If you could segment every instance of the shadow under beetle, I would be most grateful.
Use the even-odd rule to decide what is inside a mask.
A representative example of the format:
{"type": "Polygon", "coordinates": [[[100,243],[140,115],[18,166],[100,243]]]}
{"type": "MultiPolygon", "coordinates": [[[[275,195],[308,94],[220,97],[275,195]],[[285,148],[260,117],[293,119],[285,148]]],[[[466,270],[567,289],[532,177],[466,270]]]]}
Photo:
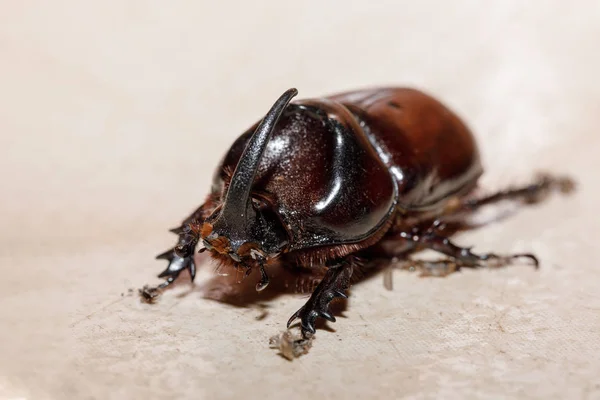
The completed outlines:
{"type": "Polygon", "coordinates": [[[435,261],[412,261],[431,275],[445,275],[461,267],[503,266],[520,257],[528,258],[536,267],[539,260],[532,254],[497,255],[492,253],[479,254],[453,244],[448,238],[447,224],[462,220],[482,206],[504,200],[536,202],[555,189],[566,193],[574,187],[571,179],[543,176],[527,186],[505,190],[486,197],[477,197],[475,189],[482,172],[478,148],[468,127],[448,108],[430,96],[418,90],[403,88],[377,88],[343,93],[323,98],[291,102],[298,90],[289,89],[275,103],[263,119],[240,136],[225,155],[215,173],[210,194],[204,203],[174,231],[180,236],[176,246],[157,257],[169,261],[168,267],[159,276],[167,279],[160,286],[143,289],[142,295],[150,300],[175,280],[183,270],[188,269],[193,282],[196,270],[193,255],[199,241],[215,258],[248,274],[257,269],[261,275],[255,289],[263,290],[270,281],[264,266],[275,263],[292,268],[325,268],[326,272],[305,305],[292,315],[287,326],[299,317],[303,336],[310,337],[315,333],[315,322],[318,317],[335,322],[328,305],[336,298],[345,298],[355,266],[362,260],[401,257],[415,250],[428,249],[444,254],[446,258],[435,261]]]}

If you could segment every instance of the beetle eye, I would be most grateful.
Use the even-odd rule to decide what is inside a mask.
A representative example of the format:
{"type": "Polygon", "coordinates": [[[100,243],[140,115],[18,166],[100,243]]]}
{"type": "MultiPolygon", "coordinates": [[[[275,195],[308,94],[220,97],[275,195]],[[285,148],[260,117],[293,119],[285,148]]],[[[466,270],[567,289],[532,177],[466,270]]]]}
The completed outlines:
{"type": "Polygon", "coordinates": [[[241,259],[238,254],[231,252],[233,253],[229,253],[229,255],[233,260],[237,262],[241,262],[241,259]]]}

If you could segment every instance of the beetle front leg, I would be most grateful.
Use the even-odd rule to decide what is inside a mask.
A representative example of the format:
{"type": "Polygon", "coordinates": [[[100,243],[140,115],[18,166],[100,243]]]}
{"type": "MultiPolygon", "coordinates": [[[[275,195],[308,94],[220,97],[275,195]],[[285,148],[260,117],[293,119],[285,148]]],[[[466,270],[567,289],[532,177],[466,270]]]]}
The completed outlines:
{"type": "Polygon", "coordinates": [[[179,239],[177,245],[173,248],[157,256],[156,259],[166,259],[169,263],[166,269],[157,276],[160,278],[167,278],[166,281],[155,287],[150,287],[146,286],[139,291],[141,295],[146,301],[151,301],[159,295],[160,291],[172,284],[178,277],[183,270],[189,270],[191,281],[194,281],[196,273],[196,266],[194,260],[194,253],[196,245],[199,239],[197,229],[193,229],[193,225],[189,224],[180,230],[179,239]]]}
{"type": "Polygon", "coordinates": [[[353,271],[352,260],[344,260],[329,267],[324,277],[315,289],[306,304],[292,315],[287,324],[288,329],[296,318],[300,318],[302,334],[304,338],[309,338],[316,332],[315,325],[315,321],[319,316],[331,322],[336,322],[335,318],[329,311],[329,305],[335,298],[347,298],[345,291],[350,287],[350,281],[353,271]]]}

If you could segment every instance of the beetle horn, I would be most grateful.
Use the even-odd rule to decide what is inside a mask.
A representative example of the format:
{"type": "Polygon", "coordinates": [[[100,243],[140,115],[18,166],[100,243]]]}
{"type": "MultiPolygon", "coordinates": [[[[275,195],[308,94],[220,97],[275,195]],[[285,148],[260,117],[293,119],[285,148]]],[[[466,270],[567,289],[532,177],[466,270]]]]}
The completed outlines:
{"type": "Polygon", "coordinates": [[[293,97],[298,94],[297,89],[291,88],[282,94],[262,120],[249,140],[234,172],[228,190],[221,214],[221,217],[225,217],[229,224],[236,224],[233,222],[241,220],[245,222],[247,206],[249,199],[251,188],[253,182],[262,156],[270,139],[272,133],[281,115],[293,97]]]}

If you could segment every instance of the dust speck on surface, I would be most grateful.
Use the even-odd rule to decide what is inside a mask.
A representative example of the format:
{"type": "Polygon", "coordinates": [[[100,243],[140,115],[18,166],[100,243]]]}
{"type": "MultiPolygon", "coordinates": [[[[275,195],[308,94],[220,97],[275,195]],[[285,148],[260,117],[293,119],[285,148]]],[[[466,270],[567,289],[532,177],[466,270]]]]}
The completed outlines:
{"type": "Polygon", "coordinates": [[[307,339],[303,338],[301,334],[292,332],[288,330],[285,331],[273,336],[269,340],[269,346],[270,348],[279,350],[279,354],[283,357],[291,361],[296,358],[308,353],[312,345],[314,336],[307,339]]]}
{"type": "Polygon", "coordinates": [[[154,303],[159,297],[161,293],[161,291],[156,288],[152,287],[148,285],[144,285],[141,289],[137,289],[140,296],[141,301],[147,303],[154,303]]]}

